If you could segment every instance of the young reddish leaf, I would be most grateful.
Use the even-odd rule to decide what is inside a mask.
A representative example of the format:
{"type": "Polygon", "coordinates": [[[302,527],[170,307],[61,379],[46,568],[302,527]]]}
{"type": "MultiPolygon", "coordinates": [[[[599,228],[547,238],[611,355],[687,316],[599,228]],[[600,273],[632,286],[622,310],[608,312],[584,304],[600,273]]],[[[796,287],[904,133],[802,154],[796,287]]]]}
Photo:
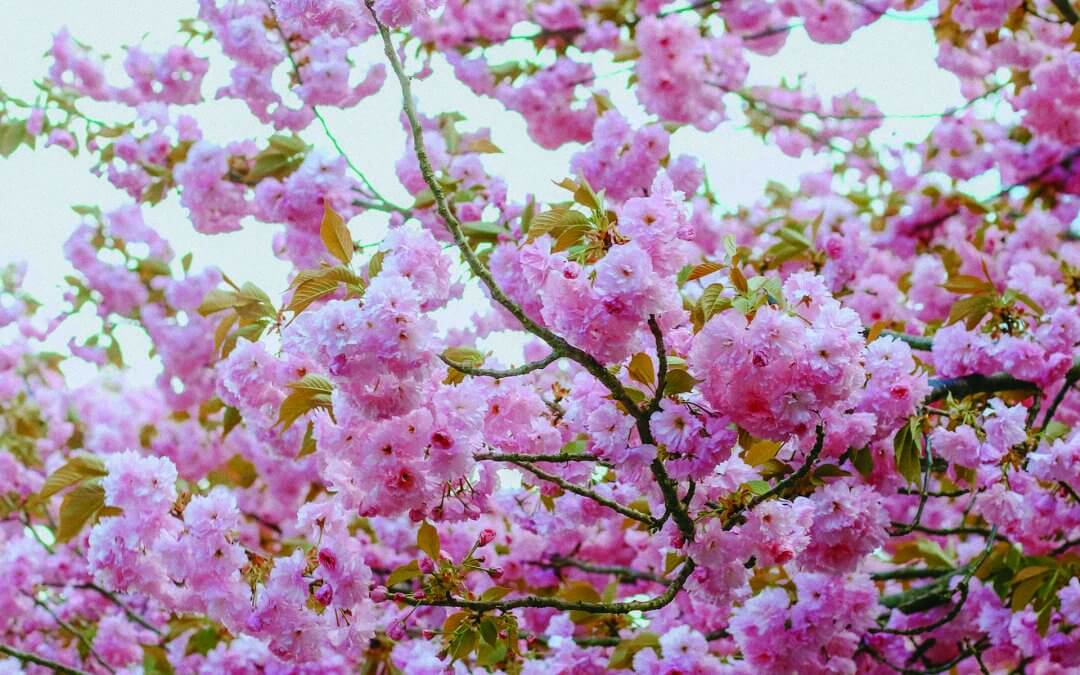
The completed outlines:
{"type": "Polygon", "coordinates": [[[706,261],[697,265],[691,269],[686,279],[688,281],[692,281],[704,277],[721,270],[725,267],[722,264],[710,261],[706,261]]]}

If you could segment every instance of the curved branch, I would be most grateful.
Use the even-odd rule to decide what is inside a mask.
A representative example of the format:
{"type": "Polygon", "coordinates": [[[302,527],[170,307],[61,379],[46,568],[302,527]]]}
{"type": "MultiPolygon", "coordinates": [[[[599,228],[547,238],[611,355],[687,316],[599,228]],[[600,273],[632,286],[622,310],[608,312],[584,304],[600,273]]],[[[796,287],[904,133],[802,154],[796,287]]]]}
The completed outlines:
{"type": "Polygon", "coordinates": [[[823,449],[825,435],[823,426],[819,425],[816,430],[816,440],[814,446],[808,454],[803,464],[794,472],[765,492],[752,498],[747,504],[728,517],[723,526],[726,531],[735,525],[738,518],[742,513],[751,510],[763,502],[785,491],[791,486],[807,475],[823,449]]]}
{"type": "Polygon", "coordinates": [[[500,288],[487,268],[478,258],[466,239],[460,221],[451,210],[442,186],[438,181],[426,150],[422,129],[414,106],[410,78],[406,73],[394,47],[390,31],[375,12],[373,0],[365,1],[382,38],[385,54],[398,80],[402,92],[403,108],[411,130],[414,149],[423,179],[434,196],[437,212],[445,224],[469,268],[485,287],[493,300],[514,316],[526,331],[538,337],[550,346],[554,352],[577,362],[605,386],[616,400],[635,418],[639,418],[642,413],[616,377],[592,356],[583,350],[572,345],[563,338],[535,321],[500,288]]]}
{"type": "Polygon", "coordinates": [[[24,663],[30,663],[48,668],[54,672],[63,675],[90,675],[87,672],[73,668],[64,665],[36,655],[28,652],[21,651],[0,643],[0,654],[5,654],[19,660],[24,663]]]}
{"type": "Polygon", "coordinates": [[[933,338],[925,336],[918,336],[890,330],[882,330],[879,335],[891,337],[906,343],[913,349],[923,351],[930,351],[932,347],[933,338]]]}
{"type": "Polygon", "coordinates": [[[608,565],[598,565],[569,558],[555,557],[548,561],[532,561],[528,564],[540,567],[554,569],[574,568],[588,573],[612,575],[624,580],[639,581],[648,581],[666,585],[670,582],[661,576],[653,573],[622,566],[608,565]]]}
{"type": "Polygon", "coordinates": [[[473,455],[475,461],[496,461],[516,463],[540,463],[545,462],[560,463],[586,461],[598,463],[607,466],[611,466],[599,457],[591,454],[569,454],[565,453],[544,455],[532,455],[521,453],[487,453],[477,453],[473,455]]]}
{"type": "Polygon", "coordinates": [[[650,527],[655,526],[655,520],[647,514],[624,506],[606,498],[588,489],[570,482],[560,477],[537,468],[527,463],[512,460],[509,462],[531,473],[542,480],[553,483],[563,489],[596,502],[630,519],[643,523],[650,527]]]}
{"type": "Polygon", "coordinates": [[[944,399],[951,394],[955,399],[982,393],[994,393],[1004,391],[1029,391],[1033,393],[1039,390],[1038,384],[1016,378],[1006,373],[998,373],[990,376],[976,374],[946,379],[929,379],[932,389],[925,402],[930,403],[944,399]]]}
{"type": "Polygon", "coordinates": [[[515,599],[495,601],[467,600],[450,598],[440,599],[426,599],[404,598],[402,602],[415,606],[429,606],[454,607],[476,611],[504,611],[521,608],[551,608],[563,611],[580,611],[590,613],[613,614],[625,614],[637,611],[645,612],[657,610],[671,603],[682,589],[696,567],[692,560],[687,559],[676,576],[663,593],[648,600],[616,602],[584,602],[567,601],[552,597],[529,596],[515,599]]]}
{"type": "Polygon", "coordinates": [[[449,367],[466,375],[486,377],[500,379],[524,375],[534,371],[542,369],[559,359],[561,355],[556,352],[552,353],[542,359],[524,364],[515,368],[503,370],[480,368],[457,364],[443,355],[439,355],[440,360],[449,367]]]}
{"type": "Polygon", "coordinates": [[[908,534],[920,525],[922,516],[929,496],[928,491],[931,472],[933,465],[933,458],[930,439],[925,433],[923,439],[926,452],[924,475],[920,491],[919,500],[916,512],[911,523],[899,527],[895,527],[889,532],[890,536],[902,536],[908,534]]]}
{"type": "Polygon", "coordinates": [[[666,351],[663,334],[654,315],[650,315],[648,321],[649,328],[654,338],[658,365],[656,388],[654,395],[645,409],[648,415],[658,411],[665,392],[668,367],[666,351]]]}
{"type": "Polygon", "coordinates": [[[1058,408],[1061,404],[1069,390],[1080,380],[1080,362],[1078,362],[1066,375],[1063,385],[1056,394],[1047,411],[1040,429],[1040,436],[1045,434],[1058,408]]]}

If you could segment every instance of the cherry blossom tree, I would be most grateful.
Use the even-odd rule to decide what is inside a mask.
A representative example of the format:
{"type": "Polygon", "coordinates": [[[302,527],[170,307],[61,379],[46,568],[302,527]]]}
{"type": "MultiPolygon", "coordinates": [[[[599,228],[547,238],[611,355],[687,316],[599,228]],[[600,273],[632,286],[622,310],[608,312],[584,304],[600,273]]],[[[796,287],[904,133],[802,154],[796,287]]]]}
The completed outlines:
{"type": "Polygon", "coordinates": [[[0,673],[598,673],[1065,673],[1080,670],[1080,246],[1071,227],[1080,209],[1080,56],[1070,0],[950,0],[932,20],[939,66],[958,77],[967,103],[939,113],[922,142],[883,146],[870,135],[889,117],[856,91],[823,101],[806,82],[747,87],[747,54],[775,55],[793,30],[821,43],[844,43],[857,29],[919,4],[902,0],[586,0],[199,0],[171,49],[125,48],[120,76],[66,30],[56,33],[36,100],[2,97],[0,156],[44,144],[93,158],[95,172],[128,198],[118,210],[79,205],[64,252],[74,268],[63,307],[42,306],[24,288],[25,265],[9,264],[0,276],[0,673]],[[755,203],[725,208],[710,189],[703,157],[670,153],[670,138],[691,129],[719,134],[732,113],[789,156],[821,156],[831,168],[803,175],[797,190],[773,183],[755,203]],[[564,173],[513,186],[485,167],[502,134],[465,120],[448,101],[414,95],[413,86],[439,72],[521,117],[536,147],[577,147],[564,173]],[[276,226],[273,254],[291,267],[280,295],[176,252],[152,225],[155,204],[176,199],[198,232],[211,236],[247,227],[276,226]],[[394,165],[409,202],[393,202],[347,157],[321,110],[347,108],[366,125],[403,126],[409,141],[394,165]],[[239,99],[269,131],[263,138],[231,138],[199,114],[211,98],[239,99]],[[153,385],[134,383],[119,328],[136,326],[149,337],[161,374],[153,385]],[[649,121],[637,125],[603,88],[596,68],[615,62],[631,74],[627,85],[649,121]],[[43,344],[75,314],[95,316],[95,329],[52,353],[43,344]],[[400,119],[372,119],[364,101],[386,87],[401,91],[400,119]],[[517,363],[485,348],[495,334],[522,342],[517,363]],[[100,367],[89,383],[67,383],[65,361],[100,367]],[[370,244],[358,216],[384,221],[387,235],[370,244]],[[229,84],[213,93],[202,82],[211,69],[228,73],[229,84]],[[549,179],[565,191],[561,202],[532,196],[549,179]],[[529,58],[499,61],[510,43],[532,45],[529,58]],[[115,119],[84,112],[92,102],[110,102],[115,119]],[[975,178],[1000,186],[984,195],[971,191],[975,178]]]}

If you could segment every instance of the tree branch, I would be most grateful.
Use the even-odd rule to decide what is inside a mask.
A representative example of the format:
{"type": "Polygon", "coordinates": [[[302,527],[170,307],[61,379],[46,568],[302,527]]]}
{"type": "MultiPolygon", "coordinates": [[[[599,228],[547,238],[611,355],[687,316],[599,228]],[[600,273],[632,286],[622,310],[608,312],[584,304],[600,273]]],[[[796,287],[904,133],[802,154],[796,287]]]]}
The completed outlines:
{"type": "Polygon", "coordinates": [[[563,338],[535,321],[503,291],[469,245],[460,222],[449,206],[443,187],[438,181],[426,151],[422,128],[414,106],[410,80],[395,50],[389,29],[382,23],[374,9],[373,0],[365,1],[382,38],[385,54],[398,80],[402,92],[403,108],[411,130],[414,148],[422,176],[434,198],[437,212],[442,219],[469,268],[485,287],[493,300],[515,317],[526,331],[538,337],[550,346],[554,353],[567,357],[578,363],[603,384],[611,393],[613,398],[637,419],[642,414],[617,378],[592,356],[583,350],[570,344],[563,338]]]}
{"type": "Polygon", "coordinates": [[[931,403],[944,399],[951,394],[955,399],[982,393],[994,393],[1002,391],[1029,391],[1033,393],[1039,390],[1038,386],[1031,382],[1019,379],[1005,373],[998,373],[990,376],[976,374],[946,379],[930,379],[932,390],[924,402],[931,403]]]}
{"type": "Polygon", "coordinates": [[[663,334],[654,315],[650,315],[648,322],[649,327],[654,339],[658,365],[656,388],[653,397],[646,408],[646,413],[651,414],[659,410],[665,391],[668,366],[663,334]]]}
{"type": "Polygon", "coordinates": [[[643,600],[605,603],[601,602],[583,602],[567,601],[552,597],[529,596],[515,599],[495,601],[467,600],[450,598],[440,599],[425,599],[406,598],[401,601],[414,606],[430,606],[455,607],[477,611],[506,611],[519,608],[551,608],[563,611],[580,611],[589,613],[612,614],[625,614],[637,611],[643,612],[657,610],[671,603],[681,590],[696,567],[692,560],[687,559],[682,566],[679,573],[671,582],[663,593],[648,600],[643,600]]]}
{"type": "Polygon", "coordinates": [[[1051,0],[1052,3],[1065,20],[1070,24],[1077,24],[1080,20],[1080,16],[1077,12],[1071,5],[1068,0],[1051,0]]]}
{"type": "Polygon", "coordinates": [[[30,663],[52,669],[56,673],[63,675],[91,675],[85,671],[79,670],[36,655],[31,653],[18,650],[4,644],[0,642],[0,654],[5,654],[15,658],[24,663],[30,663]]]}
{"type": "Polygon", "coordinates": [[[499,379],[524,375],[534,371],[542,369],[562,357],[558,353],[553,352],[542,359],[527,363],[519,367],[505,370],[490,369],[473,367],[458,364],[452,361],[440,353],[439,357],[447,366],[464,374],[472,376],[478,376],[499,379]]]}
{"type": "Polygon", "coordinates": [[[597,456],[590,454],[569,454],[565,453],[544,455],[532,455],[521,453],[477,453],[473,455],[475,461],[498,461],[516,463],[539,463],[543,462],[560,463],[586,461],[599,463],[606,466],[610,465],[597,456]]]}
{"type": "Polygon", "coordinates": [[[785,491],[791,486],[807,475],[823,449],[825,435],[823,426],[819,425],[816,429],[816,440],[814,446],[808,454],[803,464],[794,472],[779,482],[763,494],[753,497],[746,505],[730,515],[723,525],[724,530],[728,530],[734,527],[739,516],[743,513],[751,510],[763,502],[785,491]]]}
{"type": "Polygon", "coordinates": [[[1066,375],[1063,385],[1056,394],[1047,411],[1040,430],[1040,435],[1044,435],[1058,409],[1069,390],[1080,380],[1080,362],[1078,362],[1066,375]]]}
{"type": "Polygon", "coordinates": [[[77,639],[86,651],[101,665],[110,673],[115,673],[115,671],[94,649],[89,639],[81,632],[62,619],[46,604],[30,593],[23,593],[32,600],[35,605],[47,612],[60,628],[77,639]]]}
{"type": "Polygon", "coordinates": [[[630,519],[643,523],[650,527],[655,526],[655,520],[647,514],[624,506],[606,498],[586,488],[579,486],[553,474],[544,471],[524,462],[516,461],[509,462],[531,473],[542,480],[553,483],[563,489],[596,502],[630,519]]]}
{"type": "Polygon", "coordinates": [[[532,561],[528,564],[540,567],[555,569],[574,568],[588,573],[612,575],[624,580],[639,581],[648,581],[667,585],[669,581],[659,575],[653,573],[622,566],[606,565],[598,565],[574,559],[556,556],[549,561],[532,561]]]}

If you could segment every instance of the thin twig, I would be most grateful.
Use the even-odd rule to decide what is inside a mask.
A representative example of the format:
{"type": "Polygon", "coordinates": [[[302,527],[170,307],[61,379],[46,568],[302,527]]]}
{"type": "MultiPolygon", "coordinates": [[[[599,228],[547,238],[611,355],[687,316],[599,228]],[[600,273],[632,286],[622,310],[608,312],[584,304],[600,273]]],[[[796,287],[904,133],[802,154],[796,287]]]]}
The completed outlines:
{"type": "Polygon", "coordinates": [[[599,565],[569,558],[555,557],[547,561],[530,561],[529,564],[535,566],[554,569],[573,568],[589,573],[613,575],[621,579],[633,581],[648,581],[667,585],[668,581],[661,576],[654,573],[621,566],[609,565],[599,565]]]}
{"type": "Polygon", "coordinates": [[[28,652],[18,650],[0,642],[0,653],[5,654],[25,663],[30,663],[52,669],[56,673],[63,675],[91,675],[85,671],[79,670],[28,652]]]}
{"type": "Polygon", "coordinates": [[[519,463],[540,463],[547,462],[556,463],[579,462],[594,462],[604,465],[610,465],[595,454],[573,454],[565,453],[541,455],[532,455],[521,453],[498,453],[488,452],[473,454],[474,461],[497,461],[519,463]]]}
{"type": "Polygon", "coordinates": [[[751,510],[763,502],[783,492],[807,475],[823,449],[825,435],[823,426],[819,425],[816,430],[816,440],[814,446],[808,454],[803,464],[794,472],[767,491],[754,497],[744,506],[729,516],[723,525],[724,529],[732,529],[742,513],[751,510]]]}
{"type": "Polygon", "coordinates": [[[553,352],[542,359],[527,363],[519,367],[503,370],[481,368],[468,366],[456,363],[440,353],[439,358],[449,367],[466,375],[486,377],[500,379],[524,375],[534,371],[543,369],[560,358],[560,354],[553,352]]]}
{"type": "Polygon", "coordinates": [[[477,611],[506,611],[519,608],[551,608],[563,611],[576,611],[605,614],[626,614],[632,612],[645,612],[660,609],[671,603],[682,589],[696,567],[692,560],[688,559],[683,563],[678,574],[671,582],[663,593],[648,600],[641,600],[618,602],[602,602],[568,601],[553,597],[530,596],[508,600],[490,601],[457,599],[453,598],[433,599],[404,598],[401,602],[416,606],[432,606],[455,607],[477,611]]]}
{"type": "Polygon", "coordinates": [[[91,643],[86,636],[58,616],[48,605],[29,593],[23,593],[32,600],[34,604],[48,613],[59,627],[76,638],[90,655],[110,673],[116,672],[94,649],[91,643]]]}
{"type": "Polygon", "coordinates": [[[511,461],[511,463],[531,473],[542,480],[555,484],[567,491],[589,499],[614,511],[625,517],[642,523],[651,527],[655,526],[655,521],[651,516],[608,499],[598,494],[593,491],[570,482],[560,477],[537,468],[528,463],[517,461],[511,461]]]}

